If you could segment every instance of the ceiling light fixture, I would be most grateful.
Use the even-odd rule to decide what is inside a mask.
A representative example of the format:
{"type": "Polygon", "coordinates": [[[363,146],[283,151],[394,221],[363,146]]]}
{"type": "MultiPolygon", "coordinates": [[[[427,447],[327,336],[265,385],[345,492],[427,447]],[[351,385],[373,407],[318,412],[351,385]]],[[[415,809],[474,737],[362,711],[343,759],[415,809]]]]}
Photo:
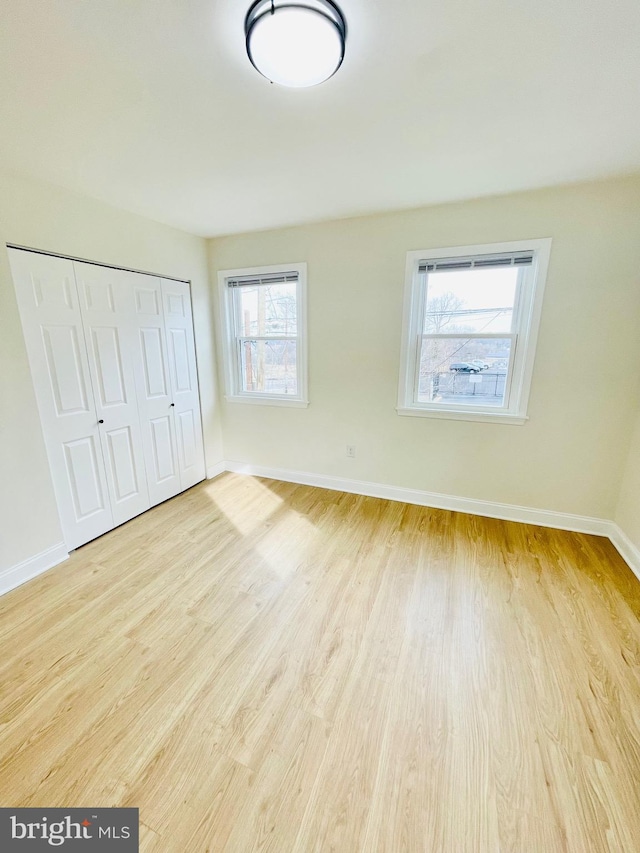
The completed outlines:
{"type": "Polygon", "coordinates": [[[346,21],[339,7],[330,0],[304,0],[300,3],[289,0],[256,0],[249,9],[245,21],[246,48],[250,61],[260,73],[272,82],[295,88],[314,86],[330,78],[340,66],[344,58],[346,37],[346,21]]]}

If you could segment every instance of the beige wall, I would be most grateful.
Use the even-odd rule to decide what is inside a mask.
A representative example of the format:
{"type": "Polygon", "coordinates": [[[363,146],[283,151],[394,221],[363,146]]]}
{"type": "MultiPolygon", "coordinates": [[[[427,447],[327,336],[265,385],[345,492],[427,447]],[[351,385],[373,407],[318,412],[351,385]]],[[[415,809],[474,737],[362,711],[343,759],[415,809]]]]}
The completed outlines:
{"type": "Polygon", "coordinates": [[[207,277],[205,240],[51,186],[0,174],[0,570],[13,566],[62,541],[58,518],[5,247],[8,242],[192,280],[198,361],[199,365],[207,463],[212,466],[222,458],[219,418],[216,397],[210,297],[207,277]]]}
{"type": "Polygon", "coordinates": [[[595,183],[321,224],[219,238],[209,242],[213,288],[220,269],[303,261],[308,263],[309,294],[310,406],[307,410],[222,403],[225,459],[604,518],[613,518],[637,404],[640,351],[640,178],[595,183]],[[529,422],[522,426],[404,417],[396,415],[405,255],[407,250],[548,237],[554,238],[530,400],[529,422]],[[356,459],[346,459],[345,445],[357,445],[356,459]]]}
{"type": "Polygon", "coordinates": [[[615,520],[637,549],[640,550],[640,411],[635,422],[635,427],[627,456],[620,495],[615,520]]]}

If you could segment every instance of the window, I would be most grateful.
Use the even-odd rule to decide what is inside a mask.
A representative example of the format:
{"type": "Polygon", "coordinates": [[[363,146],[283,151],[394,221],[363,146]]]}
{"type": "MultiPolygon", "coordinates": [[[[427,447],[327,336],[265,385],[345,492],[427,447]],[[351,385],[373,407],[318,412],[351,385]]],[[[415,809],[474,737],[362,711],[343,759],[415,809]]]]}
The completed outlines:
{"type": "Polygon", "coordinates": [[[407,262],[402,357],[398,414],[499,422],[521,423],[525,421],[539,319],[551,239],[512,243],[409,252],[407,262]]]}
{"type": "Polygon", "coordinates": [[[265,267],[219,272],[219,279],[226,329],[225,363],[227,401],[297,406],[307,406],[306,353],[306,264],[293,264],[275,267],[265,267]]]}

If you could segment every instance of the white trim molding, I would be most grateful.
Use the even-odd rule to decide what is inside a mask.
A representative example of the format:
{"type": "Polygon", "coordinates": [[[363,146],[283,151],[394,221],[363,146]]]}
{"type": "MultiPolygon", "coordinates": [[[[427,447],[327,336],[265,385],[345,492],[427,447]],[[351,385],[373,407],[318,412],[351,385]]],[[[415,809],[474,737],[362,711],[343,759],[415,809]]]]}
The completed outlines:
{"type": "Polygon", "coordinates": [[[218,476],[228,470],[227,465],[223,460],[208,467],[206,475],[208,479],[212,479],[218,476]]]}
{"type": "Polygon", "coordinates": [[[640,581],[640,550],[616,523],[611,522],[611,529],[608,535],[615,548],[634,574],[640,581]]]}
{"type": "Polygon", "coordinates": [[[521,416],[505,413],[488,414],[484,410],[476,414],[468,411],[457,411],[452,409],[445,411],[438,411],[434,409],[422,410],[416,408],[396,407],[396,410],[399,415],[447,419],[448,420],[462,420],[489,423],[507,424],[516,425],[523,425],[529,420],[528,416],[521,416]]]}
{"type": "Polygon", "coordinates": [[[0,596],[41,574],[66,560],[69,556],[66,545],[63,543],[59,543],[5,570],[0,573],[0,596]]]}
{"type": "Polygon", "coordinates": [[[225,395],[226,402],[252,404],[250,405],[284,406],[294,408],[308,408],[309,404],[309,400],[299,400],[275,397],[276,396],[270,396],[262,398],[245,395],[225,395]]]}

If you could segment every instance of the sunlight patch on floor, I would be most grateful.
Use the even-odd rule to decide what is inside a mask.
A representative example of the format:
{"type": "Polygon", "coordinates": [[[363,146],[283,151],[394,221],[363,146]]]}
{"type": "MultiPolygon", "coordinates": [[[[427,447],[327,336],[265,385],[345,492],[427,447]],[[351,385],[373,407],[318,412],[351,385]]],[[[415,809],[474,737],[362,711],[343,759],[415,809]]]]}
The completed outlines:
{"type": "Polygon", "coordinates": [[[282,507],[284,501],[260,481],[248,477],[242,480],[242,493],[239,500],[239,494],[221,487],[225,484],[216,482],[217,489],[212,493],[208,490],[210,497],[224,515],[236,528],[241,534],[246,535],[251,533],[258,527],[263,524],[276,512],[282,507]]]}
{"type": "Polygon", "coordinates": [[[256,546],[255,550],[268,564],[271,569],[282,579],[291,576],[301,565],[301,554],[309,553],[318,535],[317,528],[303,515],[292,509],[282,513],[278,521],[268,533],[260,539],[256,546]],[[286,538],[283,534],[283,528],[286,528],[286,538]]]}

